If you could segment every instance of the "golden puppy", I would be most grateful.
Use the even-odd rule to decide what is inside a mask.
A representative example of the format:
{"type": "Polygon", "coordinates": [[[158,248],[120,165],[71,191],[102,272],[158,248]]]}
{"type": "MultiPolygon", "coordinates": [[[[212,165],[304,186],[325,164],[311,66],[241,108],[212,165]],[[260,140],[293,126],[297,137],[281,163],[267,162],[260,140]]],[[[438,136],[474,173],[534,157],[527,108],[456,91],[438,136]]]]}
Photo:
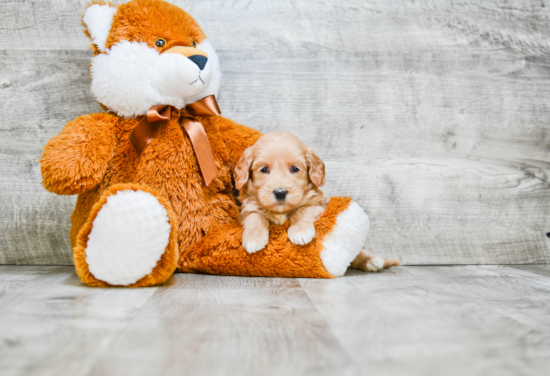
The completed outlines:
{"type": "MultiPolygon", "coordinates": [[[[243,226],[243,247],[251,254],[264,248],[268,244],[270,224],[283,224],[289,220],[288,238],[294,244],[301,245],[308,244],[315,236],[314,222],[321,216],[328,202],[319,188],[325,184],[325,166],[321,159],[307,146],[291,133],[277,132],[264,135],[252,146],[245,150],[235,169],[235,187],[240,190],[241,212],[239,218],[243,226]]],[[[384,267],[384,259],[362,251],[352,263],[352,268],[371,271],[378,271],[384,267]]]]}
{"type": "Polygon", "coordinates": [[[264,135],[252,146],[245,150],[235,169],[235,181],[237,189],[241,190],[239,198],[242,204],[240,218],[244,228],[243,246],[251,254],[264,248],[268,241],[270,223],[283,225],[288,219],[290,224],[288,231],[289,240],[294,244],[302,245],[310,242],[315,236],[314,223],[323,212],[327,202],[318,188],[325,184],[325,167],[321,159],[296,137],[289,133],[280,132],[264,135]]]}

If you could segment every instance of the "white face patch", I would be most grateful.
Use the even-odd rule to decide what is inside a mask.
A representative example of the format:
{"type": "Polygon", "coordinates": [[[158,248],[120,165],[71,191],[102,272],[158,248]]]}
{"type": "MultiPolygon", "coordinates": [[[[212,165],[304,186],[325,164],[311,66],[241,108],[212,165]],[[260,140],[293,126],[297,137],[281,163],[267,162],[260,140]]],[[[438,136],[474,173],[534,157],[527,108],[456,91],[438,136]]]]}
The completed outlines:
{"type": "Polygon", "coordinates": [[[191,97],[186,100],[186,103],[192,103],[203,98],[207,96],[213,95],[217,96],[218,94],[221,82],[221,73],[219,59],[217,54],[215,50],[209,41],[205,39],[205,40],[197,45],[197,48],[203,51],[208,55],[208,59],[207,66],[210,65],[211,67],[211,75],[210,82],[204,90],[199,94],[195,96],[191,97]]]}
{"type": "Polygon", "coordinates": [[[155,61],[152,72],[152,85],[161,92],[166,95],[184,98],[188,98],[201,94],[209,84],[212,76],[212,64],[208,60],[202,71],[194,62],[184,56],[176,53],[161,54],[155,61]]]}
{"type": "Polygon", "coordinates": [[[192,103],[209,95],[217,95],[219,88],[221,76],[217,54],[208,41],[204,41],[197,46],[208,54],[208,60],[202,71],[190,60],[179,54],[166,54],[162,55],[145,43],[137,42],[121,41],[102,54],[93,57],[91,70],[92,80],[91,91],[98,101],[120,116],[129,118],[145,114],[151,106],[160,104],[171,105],[179,109],[183,108],[187,103],[192,103]]]}

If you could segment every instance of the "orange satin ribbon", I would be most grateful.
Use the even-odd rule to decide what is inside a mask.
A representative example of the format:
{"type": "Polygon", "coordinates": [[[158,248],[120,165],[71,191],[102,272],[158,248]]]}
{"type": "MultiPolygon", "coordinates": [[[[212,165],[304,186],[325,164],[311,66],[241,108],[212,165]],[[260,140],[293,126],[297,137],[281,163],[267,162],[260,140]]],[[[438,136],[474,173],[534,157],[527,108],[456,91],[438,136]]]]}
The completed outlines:
{"type": "MultiPolygon", "coordinates": [[[[215,97],[212,95],[191,104],[186,105],[185,109],[179,111],[180,117],[179,121],[181,126],[185,129],[190,139],[194,149],[202,175],[207,186],[214,180],[219,171],[216,165],[214,156],[205,131],[200,121],[195,118],[195,116],[220,116],[221,112],[217,104],[215,97]]],[[[130,141],[139,157],[151,141],[161,129],[163,125],[171,119],[172,111],[172,107],[168,105],[155,105],[149,109],[146,116],[139,122],[130,135],[130,141]]]]}

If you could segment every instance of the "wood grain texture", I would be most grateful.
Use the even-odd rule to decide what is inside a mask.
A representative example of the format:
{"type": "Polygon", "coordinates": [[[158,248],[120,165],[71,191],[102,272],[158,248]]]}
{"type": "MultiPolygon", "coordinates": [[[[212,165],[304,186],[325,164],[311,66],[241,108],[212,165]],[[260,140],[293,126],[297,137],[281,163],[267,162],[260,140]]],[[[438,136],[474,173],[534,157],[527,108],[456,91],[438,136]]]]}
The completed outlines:
{"type": "MultiPolygon", "coordinates": [[[[314,148],[327,164],[327,195],[351,195],[368,211],[373,225],[367,245],[372,252],[402,259],[406,264],[549,263],[550,257],[550,189],[548,181],[550,166],[550,68],[550,5],[544,1],[433,2],[429,1],[332,1],[317,3],[303,1],[247,2],[218,0],[210,2],[174,1],[195,16],[219,52],[224,76],[219,101],[224,116],[264,131],[291,131],[314,148]]],[[[78,24],[83,1],[48,0],[43,2],[3,1],[0,21],[0,177],[0,264],[69,264],[71,260],[68,238],[69,218],[75,197],[57,197],[41,189],[38,161],[44,143],[76,116],[101,110],[89,92],[89,45],[78,24]]]]}
{"type": "Polygon", "coordinates": [[[123,374],[142,375],[264,375],[355,375],[356,371],[348,357],[300,286],[297,280],[186,275],[177,275],[169,286],[161,288],[138,313],[122,334],[107,347],[89,375],[119,375],[123,374]],[[136,364],[131,359],[141,359],[136,364]]]}
{"type": "Polygon", "coordinates": [[[550,277],[550,265],[546,264],[547,265],[515,265],[511,266],[511,267],[516,269],[528,271],[532,273],[538,274],[546,277],[550,277]]]}
{"type": "Polygon", "coordinates": [[[544,375],[550,366],[549,316],[550,312],[549,277],[528,272],[532,266],[523,266],[524,270],[500,266],[434,266],[430,267],[406,267],[391,269],[381,275],[350,272],[344,277],[327,283],[317,280],[299,280],[305,291],[342,345],[351,355],[354,365],[370,374],[393,375],[447,375],[451,376],[476,375],[492,376],[519,375],[544,375]]]}
{"type": "Polygon", "coordinates": [[[546,375],[550,364],[550,276],[541,274],[546,266],[439,266],[394,268],[378,273],[348,272],[344,277],[332,280],[249,278],[177,274],[164,286],[140,289],[97,289],[83,286],[71,267],[0,266],[0,369],[3,376],[66,375],[74,376],[109,375],[282,375],[344,375],[471,376],[546,375]]]}
{"type": "Polygon", "coordinates": [[[77,197],[61,197],[50,193],[41,187],[40,167],[38,163],[44,144],[61,130],[65,123],[82,114],[101,111],[100,106],[94,101],[89,89],[89,53],[85,51],[0,51],[0,68],[2,72],[0,88],[0,106],[3,117],[0,123],[0,232],[0,264],[56,264],[67,265],[72,263],[68,233],[70,226],[70,217],[77,197]]]}
{"type": "Polygon", "coordinates": [[[0,270],[0,369],[3,376],[20,375],[49,375],[53,376],[68,375],[87,375],[106,345],[124,328],[135,313],[155,292],[157,288],[137,289],[97,289],[85,287],[76,275],[72,266],[64,267],[16,267],[2,266],[0,270]]]}

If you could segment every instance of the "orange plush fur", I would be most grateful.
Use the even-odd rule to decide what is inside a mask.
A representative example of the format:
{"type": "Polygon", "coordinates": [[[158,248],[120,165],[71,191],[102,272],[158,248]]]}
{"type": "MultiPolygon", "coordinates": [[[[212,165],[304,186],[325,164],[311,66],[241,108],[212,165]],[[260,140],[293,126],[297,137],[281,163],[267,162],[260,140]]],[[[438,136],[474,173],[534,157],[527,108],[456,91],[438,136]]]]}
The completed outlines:
{"type": "MultiPolygon", "coordinates": [[[[109,48],[121,40],[138,40],[147,43],[149,47],[154,48],[162,52],[174,46],[191,46],[191,41],[202,42],[206,37],[201,28],[190,15],[174,5],[156,0],[141,0],[119,5],[116,16],[113,21],[112,30],[106,42],[106,48],[109,48]],[[161,35],[168,41],[161,49],[154,45],[155,39],[161,35]]],[[[89,4],[109,5],[114,6],[112,2],[98,1],[93,1],[89,4]]],[[[86,37],[91,38],[86,25],[82,23],[86,37]]],[[[93,43],[91,47],[95,54],[101,53],[93,43]]]]}
{"type": "MultiPolygon", "coordinates": [[[[79,194],[75,210],[71,217],[71,246],[77,246],[77,236],[84,239],[86,235],[78,234],[89,219],[95,204],[113,185],[128,183],[140,184],[155,189],[155,197],[166,197],[176,218],[174,223],[178,231],[178,249],[182,253],[216,226],[236,220],[238,213],[238,208],[233,197],[233,187],[231,179],[231,170],[246,147],[254,143],[261,136],[259,132],[222,117],[199,118],[207,133],[220,172],[214,181],[206,188],[189,138],[180,128],[177,115],[163,127],[139,158],[127,138],[140,119],[125,119],[109,114],[86,115],[69,122],[61,133],[46,144],[41,162],[44,188],[59,194],[79,194]]],[[[85,252],[74,252],[76,269],[84,265],[85,252]]],[[[83,229],[88,233],[91,229],[83,229]]],[[[155,273],[163,271],[155,269],[155,273]]]]}
{"type": "Polygon", "coordinates": [[[178,236],[176,228],[173,224],[177,223],[176,217],[171,208],[170,203],[155,190],[143,185],[130,183],[128,184],[117,184],[112,186],[104,192],[100,199],[93,206],[87,221],[78,235],[76,240],[76,244],[73,249],[74,255],[74,260],[77,273],[83,282],[91,286],[100,287],[105,287],[109,285],[108,283],[98,280],[89,272],[86,260],[86,245],[96,217],[99,211],[106,202],[108,197],[124,190],[139,190],[150,193],[157,198],[167,211],[170,224],[172,225],[166,252],[162,256],[158,262],[156,272],[147,275],[128,287],[134,287],[164,283],[173,273],[175,270],[178,257],[178,251],[177,240],[178,236]]]}
{"type": "MultiPolygon", "coordinates": [[[[333,198],[322,217],[315,224],[317,236],[312,242],[304,246],[293,245],[288,240],[285,226],[272,226],[268,248],[250,256],[242,246],[242,229],[237,221],[238,209],[234,196],[231,172],[246,148],[254,144],[262,133],[220,116],[198,118],[207,134],[220,173],[208,187],[204,183],[190,139],[178,123],[179,111],[174,110],[172,119],[164,125],[139,157],[129,141],[130,133],[143,117],[123,118],[110,113],[84,115],[66,124],[61,133],[53,138],[45,145],[41,165],[44,187],[52,192],[63,195],[79,194],[71,220],[72,224],[70,236],[77,273],[85,283],[94,286],[108,286],[106,282],[97,279],[89,272],[86,260],[86,245],[95,217],[109,196],[121,190],[142,190],[151,194],[166,208],[171,228],[168,247],[152,272],[130,286],[146,286],[165,282],[178,266],[181,271],[236,275],[299,277],[331,277],[318,256],[323,248],[322,240],[334,227],[337,215],[349,206],[349,198],[333,198]]],[[[191,16],[176,6],[156,0],[135,0],[119,6],[106,42],[106,49],[122,40],[141,41],[160,52],[176,45],[188,46],[205,38],[204,33],[191,16]],[[168,36],[166,45],[161,48],[155,46],[155,40],[159,35],[168,36]]],[[[94,46],[94,56],[102,53],[94,46]]],[[[92,4],[106,4],[95,0],[92,4]]]]}
{"type": "Polygon", "coordinates": [[[319,257],[324,238],[330,233],[336,224],[337,216],[349,206],[351,199],[347,197],[332,197],[329,202],[325,211],[319,219],[315,222],[316,236],[308,245],[294,245],[288,240],[287,231],[289,226],[288,222],[283,225],[271,225],[269,234],[270,239],[266,248],[250,255],[242,246],[242,237],[243,229],[237,221],[216,228],[189,250],[181,253],[181,266],[184,271],[190,272],[199,271],[213,274],[246,276],[251,275],[269,277],[294,277],[298,276],[306,278],[334,278],[331,274],[326,271],[319,257]]]}

